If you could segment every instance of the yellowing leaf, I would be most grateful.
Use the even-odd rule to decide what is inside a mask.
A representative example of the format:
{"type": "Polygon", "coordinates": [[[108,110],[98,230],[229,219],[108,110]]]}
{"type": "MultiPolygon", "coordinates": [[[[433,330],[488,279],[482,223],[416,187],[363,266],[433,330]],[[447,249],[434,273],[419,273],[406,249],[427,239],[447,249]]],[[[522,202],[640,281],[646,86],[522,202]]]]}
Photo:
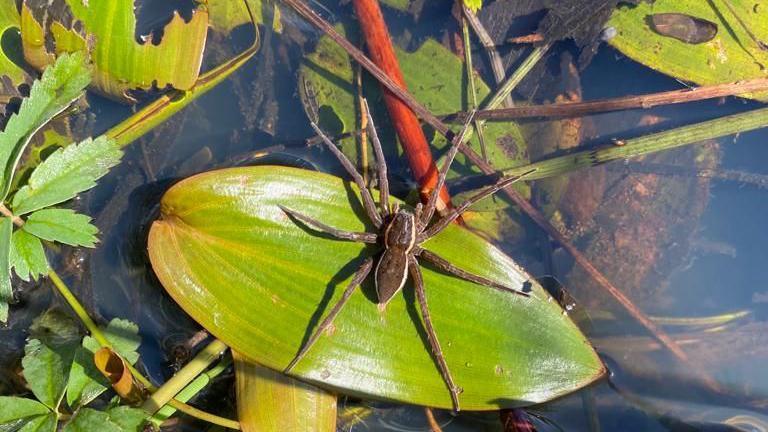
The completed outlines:
{"type": "Polygon", "coordinates": [[[191,88],[199,74],[208,26],[208,13],[202,6],[196,10],[187,24],[177,12],[163,30],[162,40],[156,45],[147,37],[142,43],[135,41],[136,22],[133,0],[116,0],[83,2],[79,0],[65,0],[74,21],[80,22],[79,26],[69,27],[47,13],[47,3],[34,0],[24,0],[21,12],[21,27],[25,58],[32,65],[41,69],[62,53],[87,50],[94,65],[94,88],[103,94],[122,100],[133,100],[127,92],[132,89],[149,89],[155,86],[162,88],[169,86],[183,91],[191,88]],[[53,40],[54,52],[48,52],[47,37],[53,40]]]}

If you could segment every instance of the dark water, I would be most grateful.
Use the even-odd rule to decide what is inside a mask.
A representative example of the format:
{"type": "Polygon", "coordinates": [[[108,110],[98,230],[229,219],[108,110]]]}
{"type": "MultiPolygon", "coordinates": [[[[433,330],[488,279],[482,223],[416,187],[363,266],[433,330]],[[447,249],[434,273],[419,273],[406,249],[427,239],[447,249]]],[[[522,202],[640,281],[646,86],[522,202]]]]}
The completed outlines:
{"type": "MultiPolygon", "coordinates": [[[[657,286],[649,287],[647,281],[631,288],[648,314],[672,317],[708,316],[747,310],[749,315],[714,333],[691,327],[664,327],[691,347],[691,355],[725,386],[725,395],[714,393],[680,367],[602,293],[577,289],[590,283],[570,269],[570,259],[558,249],[541,249],[539,243],[501,245],[535,274],[554,273],[574,293],[592,319],[585,331],[594,339],[612,373],[610,377],[585,390],[529,410],[538,430],[618,430],[643,431],[736,430],[767,430],[768,377],[763,366],[768,355],[763,334],[768,316],[768,277],[765,220],[768,209],[765,190],[746,184],[713,180],[706,187],[704,211],[690,211],[688,243],[664,273],[656,275],[657,286]],[[547,270],[546,260],[559,264],[547,270]]],[[[213,168],[250,163],[282,163],[341,173],[330,155],[302,145],[311,134],[296,88],[299,61],[319,35],[290,13],[284,12],[283,35],[262,27],[263,48],[241,71],[149,136],[130,146],[123,163],[76,205],[93,215],[103,234],[100,247],[82,256],[64,249],[61,269],[75,262],[68,279],[88,307],[101,319],[127,318],[140,324],[142,340],[141,353],[147,374],[157,383],[167,379],[189,354],[183,346],[200,328],[171,301],[153,275],[146,256],[146,236],[162,193],[178,179],[213,168]],[[281,150],[260,161],[248,157],[249,153],[279,145],[281,150]],[[303,48],[296,40],[296,33],[307,39],[303,48]]],[[[757,105],[737,99],[590,117],[594,128],[586,143],[604,142],[614,137],[627,137],[741,111],[757,105]],[[637,126],[642,115],[656,115],[664,120],[659,125],[637,126]]],[[[585,100],[681,88],[682,84],[626,59],[604,44],[591,64],[580,75],[585,100]]],[[[421,408],[343,400],[341,404],[367,414],[360,423],[347,423],[344,430],[377,430],[406,431],[429,430],[421,408]]],[[[763,162],[768,156],[768,131],[762,130],[720,140],[720,168],[768,174],[763,162]]],[[[443,3],[426,7],[417,23],[407,15],[391,11],[386,14],[395,39],[414,49],[424,37],[441,37],[449,19],[443,3]]],[[[20,354],[28,319],[54,301],[47,285],[23,289],[15,323],[3,333],[2,355],[11,367],[20,354]]],[[[456,417],[447,412],[436,412],[438,422],[450,431],[500,430],[497,414],[466,413],[456,417]]],[[[194,403],[232,417],[232,373],[226,373],[211,390],[194,403]]],[[[249,43],[250,31],[243,25],[228,39],[214,38],[206,61],[215,65],[249,43]]],[[[130,109],[92,95],[89,100],[96,115],[96,134],[130,114],[130,109]]],[[[408,171],[404,165],[392,167],[401,191],[408,188],[408,171]]],[[[554,46],[546,65],[557,64],[560,53],[574,50],[568,42],[554,46]]],[[[349,17],[350,7],[327,6],[326,18],[349,17]]],[[[558,81],[558,72],[550,67],[537,69],[544,84],[558,81]]],[[[620,161],[602,169],[634,176],[633,167],[620,161]]],[[[544,88],[526,92],[539,101],[553,97],[544,88]]],[[[480,51],[474,58],[489,83],[490,75],[480,51]]],[[[669,252],[676,246],[670,243],[661,247],[669,252]]],[[[679,196],[681,202],[694,199],[690,196],[679,196]]]]}

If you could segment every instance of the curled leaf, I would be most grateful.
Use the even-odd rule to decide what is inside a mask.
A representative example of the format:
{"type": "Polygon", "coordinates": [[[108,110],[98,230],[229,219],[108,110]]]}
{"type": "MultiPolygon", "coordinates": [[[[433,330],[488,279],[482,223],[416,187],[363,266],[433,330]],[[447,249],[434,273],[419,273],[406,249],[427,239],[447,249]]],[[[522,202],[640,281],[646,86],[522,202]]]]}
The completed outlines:
{"type": "Polygon", "coordinates": [[[139,382],[135,380],[126,361],[116,352],[107,347],[103,347],[94,353],[94,362],[97,368],[109,381],[112,387],[118,395],[128,403],[137,403],[143,400],[144,393],[144,389],[139,382]]]}

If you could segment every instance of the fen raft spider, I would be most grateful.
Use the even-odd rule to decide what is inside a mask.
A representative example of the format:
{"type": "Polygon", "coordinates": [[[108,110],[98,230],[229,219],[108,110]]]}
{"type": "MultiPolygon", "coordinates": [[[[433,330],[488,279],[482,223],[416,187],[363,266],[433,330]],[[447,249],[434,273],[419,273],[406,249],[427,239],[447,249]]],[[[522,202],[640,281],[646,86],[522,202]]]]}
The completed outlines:
{"type": "MultiPolygon", "coordinates": [[[[412,212],[396,204],[390,208],[387,169],[379,139],[366,103],[369,132],[372,139],[378,174],[379,190],[379,205],[377,210],[372,194],[351,162],[319,128],[315,123],[310,123],[324,143],[337,158],[359,188],[364,209],[379,233],[345,231],[334,228],[294,210],[280,206],[283,211],[295,220],[315,230],[329,235],[340,240],[377,244],[383,247],[374,270],[374,280],[379,307],[382,311],[391,299],[402,289],[410,273],[432,354],[450,394],[454,410],[460,411],[459,396],[461,389],[455,383],[446,362],[437,336],[431,321],[421,272],[418,259],[423,259],[442,271],[476,284],[527,297],[528,293],[461,269],[434,253],[422,248],[421,244],[441,232],[476,202],[493,194],[533,171],[517,176],[504,177],[492,185],[483,188],[433,224],[429,224],[434,214],[439,194],[445,183],[448,170],[460,147],[475,114],[469,115],[459,135],[453,135],[450,147],[426,206],[419,203],[412,212]]],[[[364,281],[373,268],[374,257],[365,258],[340,298],[284,371],[289,373],[302,359],[318,339],[331,325],[357,287],[364,281]]]]}

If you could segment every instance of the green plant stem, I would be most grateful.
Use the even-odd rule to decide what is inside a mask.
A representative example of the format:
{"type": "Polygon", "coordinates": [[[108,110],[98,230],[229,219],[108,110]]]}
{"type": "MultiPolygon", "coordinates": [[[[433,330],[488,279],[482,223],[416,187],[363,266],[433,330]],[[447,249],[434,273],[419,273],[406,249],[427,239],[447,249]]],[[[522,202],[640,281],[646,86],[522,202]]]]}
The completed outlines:
{"type": "MultiPolygon", "coordinates": [[[[549,43],[538,47],[535,47],[522,63],[507,79],[484,106],[482,110],[490,110],[495,109],[502,105],[511,94],[511,93],[519,84],[544,55],[549,47],[549,43]]],[[[478,158],[476,154],[468,145],[462,145],[462,152],[476,163],[478,158]]],[[[464,136],[462,143],[464,144],[468,143],[472,135],[470,128],[464,136]]],[[[485,125],[486,120],[476,120],[475,127],[479,129],[485,125]]],[[[480,159],[485,163],[485,158],[480,159]]]]}
{"type": "Polygon", "coordinates": [[[520,65],[506,80],[487,103],[484,108],[485,110],[498,108],[511,93],[520,83],[533,68],[543,57],[549,48],[549,44],[534,47],[534,48],[520,65]]]}
{"type": "MultiPolygon", "coordinates": [[[[198,376],[178,393],[176,394],[175,399],[185,403],[209,385],[212,380],[223,372],[232,364],[232,360],[231,356],[225,356],[218,364],[198,376]]],[[[155,414],[152,419],[158,426],[164,421],[171,417],[177,410],[169,405],[165,405],[155,414]]]]}
{"type": "MultiPolygon", "coordinates": [[[[58,274],[53,269],[49,269],[48,275],[59,293],[67,302],[96,341],[103,347],[112,348],[111,344],[101,330],[91,318],[88,314],[85,309],[58,274]]],[[[174,399],[167,401],[172,407],[190,416],[215,424],[235,429],[239,429],[239,423],[233,420],[222,418],[205,412],[174,399]]],[[[133,376],[143,385],[151,391],[157,389],[152,383],[130,364],[128,364],[130,370],[133,376]]]]}
{"type": "Polygon", "coordinates": [[[145,411],[154,414],[171,400],[180,391],[199,375],[218,358],[228,348],[226,344],[217,339],[209,344],[202,350],[188,363],[171,378],[167,381],[145,401],[142,407],[145,411]]]}
{"type": "Polygon", "coordinates": [[[111,344],[101,330],[91,318],[82,305],[55,271],[51,268],[47,274],[60,294],[74,311],[94,339],[103,347],[107,347],[111,348],[111,344]]]}
{"type": "Polygon", "coordinates": [[[503,170],[504,175],[519,175],[533,169],[537,170],[526,176],[525,180],[534,180],[557,176],[588,167],[612,161],[635,157],[703,141],[749,131],[768,126],[768,108],[763,108],[732,115],[699,123],[622,141],[622,145],[612,145],[601,148],[581,151],[570,154],[555,157],[518,167],[503,170]]]}
{"type": "MultiPolygon", "coordinates": [[[[467,82],[471,98],[471,102],[470,106],[472,110],[476,110],[479,106],[477,93],[475,85],[473,64],[468,25],[466,18],[462,18],[462,24],[465,60],[465,64],[467,75],[467,82]]],[[[488,160],[484,136],[482,126],[477,119],[473,121],[473,126],[478,136],[481,150],[481,154],[484,160],[488,160]]]]}

